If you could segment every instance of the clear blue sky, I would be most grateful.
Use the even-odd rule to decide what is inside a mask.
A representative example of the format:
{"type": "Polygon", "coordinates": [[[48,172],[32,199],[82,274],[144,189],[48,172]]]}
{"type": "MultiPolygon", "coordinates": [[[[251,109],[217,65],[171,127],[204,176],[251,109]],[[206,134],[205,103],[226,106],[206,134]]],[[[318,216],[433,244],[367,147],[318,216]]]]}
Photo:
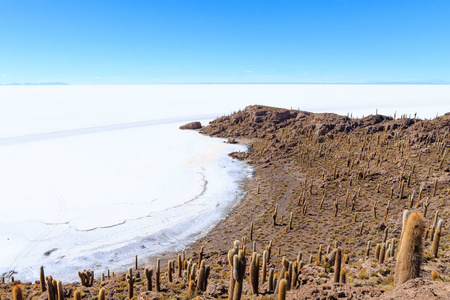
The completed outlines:
{"type": "Polygon", "coordinates": [[[72,84],[136,84],[159,83],[320,83],[434,82],[450,81],[450,1],[345,0],[273,1],[166,0],[142,1],[84,1],[80,0],[36,1],[0,0],[0,84],[16,82],[64,82],[72,84]]]}

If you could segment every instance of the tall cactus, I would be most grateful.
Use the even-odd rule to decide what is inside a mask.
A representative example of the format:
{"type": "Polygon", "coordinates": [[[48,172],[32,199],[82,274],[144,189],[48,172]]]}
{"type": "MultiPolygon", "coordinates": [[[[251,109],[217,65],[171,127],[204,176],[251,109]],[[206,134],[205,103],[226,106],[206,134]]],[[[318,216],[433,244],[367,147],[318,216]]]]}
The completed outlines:
{"type": "Polygon", "coordinates": [[[278,208],[278,204],[276,204],[274,211],[272,215],[273,223],[274,227],[276,224],[276,220],[278,208]]]}
{"type": "Polygon", "coordinates": [[[159,292],[161,291],[160,280],[161,271],[160,270],[160,260],[158,257],[157,262],[155,274],[155,288],[157,292],[159,292]]]}
{"type": "MultiPolygon", "coordinates": [[[[231,269],[231,273],[233,274],[234,270],[234,256],[239,254],[239,242],[237,239],[234,243],[234,247],[228,251],[228,259],[231,269]]],[[[229,300],[231,300],[233,299],[235,285],[236,281],[234,276],[232,275],[230,277],[229,300]]]]}
{"type": "Polygon", "coordinates": [[[134,287],[135,279],[136,279],[132,274],[132,270],[130,267],[129,272],[130,273],[126,275],[126,280],[128,288],[128,298],[131,299],[133,298],[134,292],[134,287]]]}
{"type": "Polygon", "coordinates": [[[180,278],[182,277],[183,263],[181,254],[179,252],[178,257],[178,277],[180,278]]]}
{"type": "Polygon", "coordinates": [[[168,281],[170,282],[174,281],[172,279],[173,270],[172,267],[172,261],[169,260],[168,263],[168,271],[167,273],[168,277],[168,281]]]}
{"type": "Polygon", "coordinates": [[[64,288],[62,283],[59,279],[57,282],[57,300],[64,300],[65,297],[64,288]]]}
{"type": "Polygon", "coordinates": [[[263,284],[266,280],[267,270],[267,251],[263,251],[262,262],[262,282],[263,284]]]}
{"type": "Polygon", "coordinates": [[[286,299],[286,295],[288,286],[287,280],[283,278],[283,279],[280,280],[278,294],[278,300],[284,300],[286,299]]]}
{"type": "Polygon", "coordinates": [[[387,244],[383,243],[382,242],[379,254],[379,258],[378,259],[380,264],[384,263],[386,251],[386,245],[387,244]]]}
{"type": "Polygon", "coordinates": [[[340,276],[341,272],[341,261],[342,255],[341,248],[338,248],[334,250],[336,252],[334,270],[334,281],[335,283],[339,283],[340,276]]]}
{"type": "Polygon", "coordinates": [[[147,291],[152,291],[152,280],[153,270],[149,268],[145,268],[144,272],[145,274],[146,281],[146,285],[147,291]]]}
{"type": "Polygon", "coordinates": [[[47,279],[47,296],[48,300],[56,300],[55,297],[55,293],[56,295],[53,284],[53,280],[52,276],[48,276],[47,279]]]}
{"type": "Polygon", "coordinates": [[[417,212],[409,214],[407,218],[402,234],[403,234],[399,248],[395,270],[394,282],[396,286],[401,284],[409,280],[420,276],[420,267],[422,262],[423,240],[423,236],[425,229],[425,222],[423,217],[417,212]]]}
{"type": "Polygon", "coordinates": [[[106,292],[105,288],[101,288],[99,292],[98,300],[106,300],[106,292]]]}
{"type": "Polygon", "coordinates": [[[255,252],[256,253],[253,253],[250,265],[250,283],[252,287],[252,291],[254,295],[258,295],[259,279],[259,268],[260,264],[259,263],[260,259],[260,255],[255,252]]]}
{"type": "Polygon", "coordinates": [[[13,300],[22,300],[24,299],[22,289],[23,288],[19,285],[15,285],[12,290],[12,292],[13,300]]]}
{"type": "Polygon", "coordinates": [[[210,268],[206,266],[206,264],[204,260],[203,259],[200,265],[197,285],[198,285],[198,289],[201,291],[206,291],[207,285],[207,280],[209,275],[210,269],[210,268]]]}
{"type": "Polygon", "coordinates": [[[234,255],[233,260],[233,276],[235,279],[235,285],[234,289],[233,300],[240,300],[241,298],[243,286],[243,280],[245,275],[246,261],[244,253],[241,249],[238,255],[234,255]]]}
{"type": "Polygon", "coordinates": [[[43,294],[46,290],[46,284],[44,270],[44,266],[41,266],[40,269],[40,285],[41,291],[43,294]]]}
{"type": "Polygon", "coordinates": [[[271,293],[274,289],[274,269],[272,268],[269,269],[268,279],[268,283],[269,287],[268,288],[271,293]]]}
{"type": "Polygon", "coordinates": [[[440,219],[437,224],[437,226],[434,235],[431,250],[432,254],[436,259],[438,256],[438,252],[441,234],[442,224],[443,226],[443,221],[444,220],[440,219]]]}
{"type": "Polygon", "coordinates": [[[76,289],[78,290],[75,290],[73,296],[74,296],[74,300],[81,300],[81,294],[82,294],[80,290],[76,289]]]}
{"type": "Polygon", "coordinates": [[[81,284],[86,287],[92,287],[92,286],[94,282],[94,271],[90,270],[83,270],[83,272],[78,272],[79,277],[81,281],[81,284]]]}

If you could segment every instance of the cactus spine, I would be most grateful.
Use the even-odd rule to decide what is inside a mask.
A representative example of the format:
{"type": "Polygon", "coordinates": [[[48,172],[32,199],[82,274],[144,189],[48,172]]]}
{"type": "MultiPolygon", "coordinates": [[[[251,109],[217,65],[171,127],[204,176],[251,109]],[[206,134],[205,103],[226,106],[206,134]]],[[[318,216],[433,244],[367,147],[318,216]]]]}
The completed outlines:
{"type": "Polygon", "coordinates": [[[425,222],[423,217],[417,212],[408,215],[405,225],[403,229],[403,234],[399,248],[395,271],[394,284],[397,286],[411,279],[419,277],[420,273],[420,268],[422,260],[423,242],[423,236],[425,229],[425,222]]]}

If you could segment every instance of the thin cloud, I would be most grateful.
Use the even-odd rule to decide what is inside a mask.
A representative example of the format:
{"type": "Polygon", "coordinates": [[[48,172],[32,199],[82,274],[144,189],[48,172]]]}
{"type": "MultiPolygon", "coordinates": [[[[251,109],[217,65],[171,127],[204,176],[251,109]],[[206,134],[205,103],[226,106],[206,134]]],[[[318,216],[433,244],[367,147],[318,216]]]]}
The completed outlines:
{"type": "Polygon", "coordinates": [[[7,77],[7,75],[3,73],[0,75],[3,77],[7,77]]]}
{"type": "Polygon", "coordinates": [[[247,71],[244,72],[246,73],[252,73],[254,71],[249,70],[247,71]]]}

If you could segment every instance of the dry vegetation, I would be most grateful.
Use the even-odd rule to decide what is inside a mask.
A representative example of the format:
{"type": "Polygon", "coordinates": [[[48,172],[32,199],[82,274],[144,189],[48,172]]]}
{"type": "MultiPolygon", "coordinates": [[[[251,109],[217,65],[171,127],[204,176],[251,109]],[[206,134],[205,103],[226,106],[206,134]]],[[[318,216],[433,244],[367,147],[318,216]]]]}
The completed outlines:
{"type": "MultiPolygon", "coordinates": [[[[172,254],[153,270],[140,266],[126,274],[97,276],[91,287],[75,283],[64,285],[61,297],[74,298],[75,289],[79,289],[83,299],[98,299],[100,288],[104,288],[107,299],[180,299],[199,297],[203,299],[216,298],[228,299],[230,285],[242,292],[242,298],[275,299],[287,289],[287,298],[304,299],[367,299],[372,298],[395,299],[395,293],[407,294],[412,288],[420,298],[419,286],[426,286],[437,295],[449,293],[450,269],[449,237],[445,222],[449,219],[450,179],[450,113],[429,121],[403,116],[397,118],[375,115],[357,119],[331,114],[312,114],[307,112],[258,106],[252,106],[229,116],[221,117],[202,129],[202,133],[248,143],[249,153],[232,153],[233,157],[246,160],[255,167],[254,177],[246,183],[247,194],[229,215],[206,236],[178,255],[172,254]],[[402,224],[402,214],[405,209],[418,211],[425,216],[426,227],[421,278],[410,281],[393,291],[395,263],[402,224]],[[431,239],[436,231],[440,242],[431,252],[431,239]],[[442,228],[437,230],[439,218],[445,221],[442,228]],[[281,278],[287,278],[274,283],[268,278],[281,278]]],[[[48,292],[42,293],[38,282],[21,284],[26,299],[47,299],[48,292]]],[[[3,283],[0,293],[1,299],[12,299],[12,288],[17,283],[3,283]]]]}

